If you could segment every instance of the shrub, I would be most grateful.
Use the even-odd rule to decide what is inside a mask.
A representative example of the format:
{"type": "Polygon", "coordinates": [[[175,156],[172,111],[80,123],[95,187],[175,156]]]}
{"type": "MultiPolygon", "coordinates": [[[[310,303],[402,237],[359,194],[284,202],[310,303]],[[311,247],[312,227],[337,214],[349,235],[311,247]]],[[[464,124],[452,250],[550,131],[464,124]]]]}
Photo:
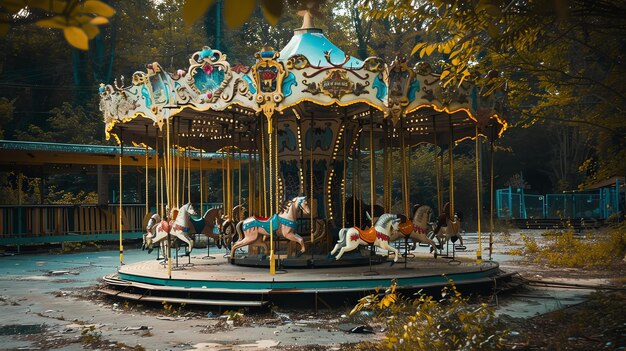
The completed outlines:
{"type": "Polygon", "coordinates": [[[376,350],[487,350],[500,350],[504,348],[504,336],[508,333],[500,325],[495,317],[493,308],[483,303],[477,304],[470,304],[467,297],[463,297],[453,284],[442,290],[442,299],[438,301],[431,296],[419,293],[418,298],[412,299],[405,298],[396,292],[396,281],[391,286],[381,298],[377,293],[362,298],[351,312],[351,316],[364,308],[376,313],[377,318],[384,320],[387,332],[384,339],[378,342],[368,343],[366,348],[376,350]]]}
{"type": "Polygon", "coordinates": [[[607,268],[613,265],[617,261],[622,259],[626,251],[626,222],[622,224],[592,235],[582,236],[575,234],[572,229],[567,230],[558,235],[551,235],[547,243],[544,247],[540,247],[534,239],[523,235],[525,252],[528,254],[534,254],[533,261],[544,262],[554,266],[573,268],[607,268]]]}

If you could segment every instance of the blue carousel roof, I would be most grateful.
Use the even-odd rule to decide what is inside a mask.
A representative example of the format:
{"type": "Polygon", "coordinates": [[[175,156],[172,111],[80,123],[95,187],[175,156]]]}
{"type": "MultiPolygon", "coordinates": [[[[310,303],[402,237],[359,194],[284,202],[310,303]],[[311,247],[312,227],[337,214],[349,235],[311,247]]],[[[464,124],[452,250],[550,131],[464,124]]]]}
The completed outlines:
{"type": "MultiPolygon", "coordinates": [[[[330,66],[325,57],[325,52],[330,52],[330,61],[334,64],[340,64],[344,62],[345,58],[345,53],[326,38],[321,29],[315,28],[307,28],[294,31],[294,35],[286,46],[281,50],[279,60],[284,61],[295,55],[304,55],[309,61],[313,65],[324,67],[330,66]]],[[[344,67],[359,68],[363,66],[363,61],[353,57],[349,57],[351,58],[343,65],[344,67]]]]}

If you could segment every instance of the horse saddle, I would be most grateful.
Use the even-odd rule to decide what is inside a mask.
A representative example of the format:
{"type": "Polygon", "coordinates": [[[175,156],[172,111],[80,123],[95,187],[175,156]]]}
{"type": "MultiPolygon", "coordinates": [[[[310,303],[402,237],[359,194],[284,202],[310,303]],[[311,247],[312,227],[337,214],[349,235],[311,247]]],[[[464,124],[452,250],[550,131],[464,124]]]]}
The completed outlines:
{"type": "Polygon", "coordinates": [[[205,226],[205,219],[203,218],[196,219],[189,217],[190,221],[192,224],[194,228],[196,233],[202,233],[203,230],[205,226]]]}
{"type": "Polygon", "coordinates": [[[162,221],[161,222],[161,229],[166,232],[169,233],[171,230],[171,226],[169,222],[164,220],[162,221]]]}
{"type": "Polygon", "coordinates": [[[404,236],[408,236],[414,231],[414,227],[412,222],[410,221],[406,221],[404,222],[399,224],[399,230],[404,236]]]}
{"type": "Polygon", "coordinates": [[[253,227],[260,227],[264,229],[268,234],[270,231],[270,222],[271,224],[272,230],[276,231],[279,227],[279,218],[277,213],[268,218],[264,217],[260,217],[254,216],[253,220],[243,224],[242,226],[242,230],[245,231],[253,227]]]}
{"type": "Polygon", "coordinates": [[[376,231],[374,226],[371,227],[365,230],[363,230],[357,227],[353,227],[358,231],[359,234],[359,238],[365,242],[369,244],[373,244],[375,242],[377,235],[377,231],[376,231]]]}

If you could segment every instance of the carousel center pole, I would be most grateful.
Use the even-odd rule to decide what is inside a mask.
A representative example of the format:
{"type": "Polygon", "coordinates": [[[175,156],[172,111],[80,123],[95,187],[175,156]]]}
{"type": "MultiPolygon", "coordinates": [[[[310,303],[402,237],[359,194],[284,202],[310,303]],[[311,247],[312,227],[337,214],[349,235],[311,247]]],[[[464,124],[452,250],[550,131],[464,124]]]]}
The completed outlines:
{"type": "Polygon", "coordinates": [[[475,163],[476,177],[477,215],[477,226],[478,246],[476,254],[476,261],[479,265],[482,261],[482,253],[481,230],[481,184],[479,168],[479,135],[478,124],[475,127],[475,163]]]}

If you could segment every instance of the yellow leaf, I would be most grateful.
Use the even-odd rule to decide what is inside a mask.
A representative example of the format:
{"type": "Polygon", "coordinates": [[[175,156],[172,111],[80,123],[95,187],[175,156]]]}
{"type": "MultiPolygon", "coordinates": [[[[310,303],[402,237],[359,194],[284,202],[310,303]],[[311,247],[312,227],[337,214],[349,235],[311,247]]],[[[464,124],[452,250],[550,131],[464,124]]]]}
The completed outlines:
{"type": "Polygon", "coordinates": [[[461,53],[462,50],[460,49],[455,51],[454,51],[450,54],[449,58],[451,59],[455,57],[456,56],[461,53]]]}
{"type": "Polygon", "coordinates": [[[99,28],[95,25],[89,24],[85,24],[81,27],[83,30],[87,35],[90,40],[96,37],[100,32],[99,28]]]}
{"type": "Polygon", "coordinates": [[[53,17],[37,21],[35,24],[40,27],[49,28],[53,28],[62,29],[68,26],[67,25],[65,18],[61,16],[55,16],[53,17]]]}
{"type": "Polygon", "coordinates": [[[73,26],[69,26],[64,28],[63,30],[65,38],[69,44],[79,49],[84,50],[88,50],[88,37],[86,33],[81,28],[73,26]]]}
{"type": "Polygon", "coordinates": [[[197,21],[201,16],[205,14],[209,7],[213,4],[214,0],[186,0],[183,7],[183,19],[186,24],[190,25],[197,21]]]}
{"type": "Polygon", "coordinates": [[[440,78],[440,80],[442,80],[450,74],[450,71],[449,70],[445,70],[441,73],[440,78]]]}
{"type": "Polygon", "coordinates": [[[254,11],[256,4],[256,0],[245,0],[235,1],[231,0],[224,3],[224,17],[226,24],[232,28],[238,27],[244,23],[254,11]]]}
{"type": "Polygon", "coordinates": [[[434,44],[432,45],[428,45],[430,46],[426,47],[426,55],[429,56],[432,54],[435,49],[435,48],[437,45],[438,44],[434,44]]]}
{"type": "Polygon", "coordinates": [[[420,44],[416,44],[412,50],[410,56],[412,56],[419,50],[427,44],[425,43],[418,43],[420,44]]]}
{"type": "Polygon", "coordinates": [[[116,11],[110,6],[100,1],[92,0],[88,0],[83,3],[81,10],[84,13],[92,13],[97,15],[106,17],[110,17],[114,15],[116,11]]]}
{"type": "Polygon", "coordinates": [[[8,32],[10,28],[9,24],[7,23],[0,23],[0,37],[1,37],[5,36],[8,32]]]}
{"type": "Polygon", "coordinates": [[[266,20],[273,26],[277,24],[282,14],[283,10],[283,2],[274,0],[262,0],[260,1],[263,14],[266,20]]]}
{"type": "Polygon", "coordinates": [[[98,16],[97,16],[90,21],[89,24],[96,25],[100,25],[109,23],[109,21],[106,17],[98,16]]]}
{"type": "Polygon", "coordinates": [[[425,54],[427,48],[425,45],[420,51],[420,58],[422,58],[426,55],[425,54]]]}
{"type": "Polygon", "coordinates": [[[453,66],[456,66],[460,64],[460,60],[457,58],[453,58],[451,62],[453,66]]]}

